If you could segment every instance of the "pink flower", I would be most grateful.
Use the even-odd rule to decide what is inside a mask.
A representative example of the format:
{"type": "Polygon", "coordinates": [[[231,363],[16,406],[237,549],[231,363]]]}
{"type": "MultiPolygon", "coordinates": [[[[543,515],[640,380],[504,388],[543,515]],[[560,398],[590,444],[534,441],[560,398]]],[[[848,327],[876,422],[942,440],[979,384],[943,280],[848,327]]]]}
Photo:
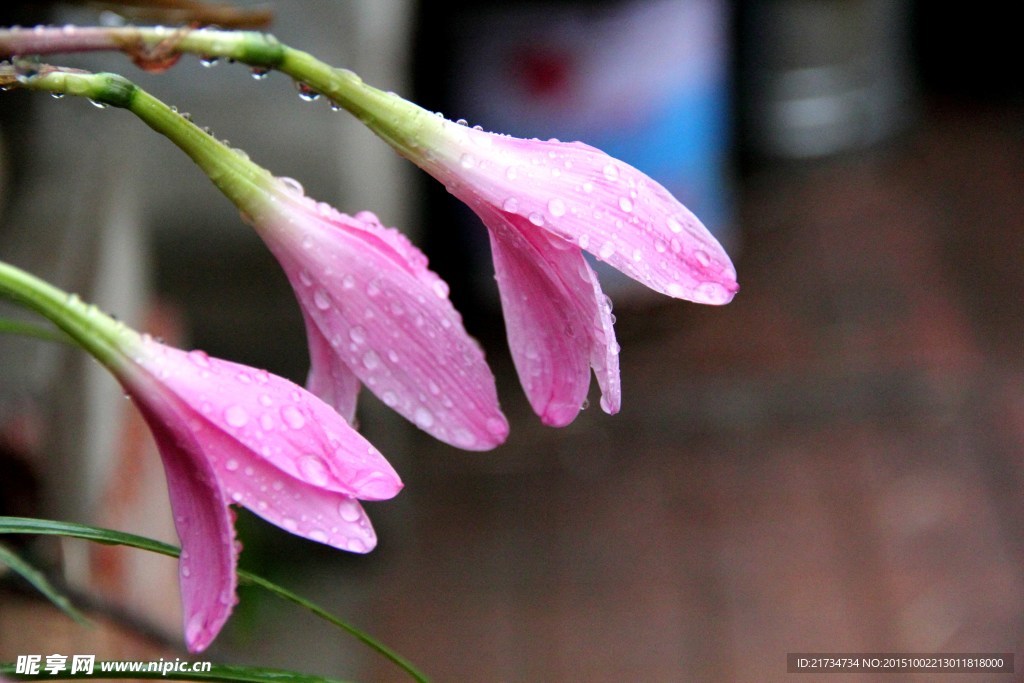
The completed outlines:
{"type": "Polygon", "coordinates": [[[488,228],[511,353],[522,384],[533,409],[547,425],[564,426],[574,419],[587,395],[592,367],[602,391],[601,407],[610,414],[619,411],[621,397],[618,358],[610,306],[582,252],[586,251],[657,292],[694,302],[718,305],[728,303],[737,291],[736,272],[728,255],[703,224],[662,186],[638,170],[584,143],[518,139],[468,128],[434,116],[396,97],[380,94],[373,103],[387,110],[400,111],[403,118],[399,130],[389,130],[385,115],[371,120],[368,124],[474,210],[488,228]]]}
{"type": "Polygon", "coordinates": [[[365,553],[376,545],[376,536],[358,500],[380,500],[394,497],[403,485],[385,458],[326,403],[289,381],[266,372],[207,356],[201,351],[185,352],[132,333],[119,334],[107,362],[140,410],[155,437],[165,469],[175,524],[182,546],[179,568],[186,644],[193,653],[205,649],[224,625],[235,602],[237,547],[229,504],[238,504],[291,533],[344,550],[365,553]]]}
{"type": "Polygon", "coordinates": [[[505,441],[509,426],[499,407],[494,379],[479,344],[466,333],[460,316],[448,299],[449,286],[427,267],[427,258],[397,230],[383,227],[375,215],[364,211],[353,217],[306,197],[293,181],[267,176],[259,198],[251,196],[245,201],[245,215],[280,262],[302,307],[310,348],[311,368],[307,386],[352,421],[360,384],[365,384],[378,398],[426,432],[447,443],[469,450],[488,450],[505,441]]]}

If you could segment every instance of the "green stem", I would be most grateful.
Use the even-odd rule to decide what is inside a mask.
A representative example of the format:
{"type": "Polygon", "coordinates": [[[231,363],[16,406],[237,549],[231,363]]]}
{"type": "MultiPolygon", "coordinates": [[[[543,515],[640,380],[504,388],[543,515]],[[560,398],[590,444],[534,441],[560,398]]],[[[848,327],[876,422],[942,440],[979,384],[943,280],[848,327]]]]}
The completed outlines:
{"type": "Polygon", "coordinates": [[[426,110],[397,96],[367,85],[352,71],[332,67],[309,54],[280,43],[271,35],[253,32],[126,27],[73,27],[69,28],[42,27],[30,29],[0,29],[0,56],[33,55],[83,51],[118,50],[126,53],[142,68],[161,68],[179,54],[193,54],[205,58],[222,58],[243,63],[262,70],[276,69],[322,94],[357,117],[404,156],[414,156],[420,153],[423,137],[441,130],[442,122],[426,110]]]}
{"type": "Polygon", "coordinates": [[[109,73],[92,73],[46,65],[36,65],[26,76],[24,66],[0,66],[0,83],[9,88],[19,88],[85,97],[97,103],[125,109],[134,114],[155,131],[165,136],[190,156],[228,198],[244,211],[251,214],[258,212],[266,199],[266,189],[273,180],[269,172],[198,127],[178,112],[122,76],[109,73]]]}
{"type": "Polygon", "coordinates": [[[0,296],[40,314],[55,324],[80,346],[113,370],[120,368],[126,344],[136,333],[100,311],[94,306],[83,303],[76,295],[68,293],[22,270],[0,260],[0,296]]]}

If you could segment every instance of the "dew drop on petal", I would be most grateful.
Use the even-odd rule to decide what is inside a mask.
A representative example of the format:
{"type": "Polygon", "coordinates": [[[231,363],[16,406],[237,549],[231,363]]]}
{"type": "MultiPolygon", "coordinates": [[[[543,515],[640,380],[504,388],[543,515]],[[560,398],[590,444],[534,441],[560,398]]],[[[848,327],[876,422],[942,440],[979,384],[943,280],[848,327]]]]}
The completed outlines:
{"type": "Polygon", "coordinates": [[[668,295],[678,298],[683,296],[685,291],[682,285],[678,283],[673,282],[668,284],[666,288],[668,295]]]}
{"type": "Polygon", "coordinates": [[[304,479],[308,482],[316,486],[324,486],[329,480],[329,472],[323,461],[316,455],[309,454],[301,457],[298,462],[298,468],[304,479]]]}
{"type": "Polygon", "coordinates": [[[367,370],[372,370],[378,367],[380,363],[380,358],[372,349],[363,355],[362,362],[364,366],[367,370]]]}
{"type": "Polygon", "coordinates": [[[534,225],[539,227],[544,225],[544,220],[543,216],[539,213],[534,212],[529,215],[528,220],[534,225]]]}
{"type": "Polygon", "coordinates": [[[424,407],[421,406],[416,409],[414,416],[415,424],[422,429],[428,429],[433,426],[435,419],[433,413],[424,407]]]}
{"type": "Polygon", "coordinates": [[[432,288],[434,292],[439,298],[443,299],[447,298],[450,292],[449,285],[443,280],[438,279],[433,283],[432,288]]]}
{"type": "Polygon", "coordinates": [[[363,344],[366,340],[366,333],[364,328],[360,326],[354,326],[349,331],[349,336],[352,342],[356,344],[363,344]]]}
{"type": "Polygon", "coordinates": [[[611,257],[615,252],[615,245],[611,240],[607,240],[601,247],[598,256],[603,259],[607,259],[611,257]]]}
{"type": "Polygon", "coordinates": [[[287,530],[293,532],[297,530],[298,524],[296,520],[292,518],[288,517],[284,517],[281,521],[281,526],[287,530]]]}
{"type": "Polygon", "coordinates": [[[322,543],[326,543],[328,539],[327,533],[320,529],[313,529],[308,532],[307,536],[311,540],[322,543]]]}
{"type": "Polygon", "coordinates": [[[348,290],[352,290],[355,286],[355,279],[351,274],[345,275],[342,279],[342,285],[343,289],[348,290]]]}
{"type": "Polygon", "coordinates": [[[196,365],[200,367],[206,368],[210,367],[209,358],[205,352],[200,350],[189,351],[188,355],[189,359],[196,365]]]}
{"type": "Polygon", "coordinates": [[[492,435],[499,436],[507,432],[507,426],[505,422],[499,418],[495,417],[487,418],[486,425],[486,430],[492,435]]]}
{"type": "Polygon", "coordinates": [[[228,425],[238,428],[242,427],[247,424],[249,420],[249,416],[246,410],[241,406],[230,406],[225,411],[224,418],[228,425]]]}
{"type": "Polygon", "coordinates": [[[502,207],[503,210],[509,213],[514,213],[518,210],[519,202],[517,198],[513,197],[509,197],[503,202],[502,207]]]}
{"type": "Polygon", "coordinates": [[[304,427],[306,422],[305,418],[299,409],[293,405],[287,405],[280,410],[282,419],[287,425],[293,429],[300,429],[304,427]]]}
{"type": "Polygon", "coordinates": [[[357,522],[362,516],[358,503],[352,499],[347,499],[339,503],[338,510],[340,517],[347,522],[357,522]]]}
{"type": "Polygon", "coordinates": [[[238,461],[234,459],[230,459],[225,462],[225,469],[231,472],[237,471],[240,466],[238,461]]]}
{"type": "Polygon", "coordinates": [[[590,242],[590,238],[589,234],[584,233],[579,236],[578,241],[579,247],[582,249],[587,249],[590,242]]]}
{"type": "Polygon", "coordinates": [[[711,257],[704,251],[699,249],[692,252],[695,259],[701,266],[705,268],[709,266],[711,262],[711,257]]]}
{"type": "Polygon", "coordinates": [[[562,217],[566,212],[566,206],[562,200],[557,198],[551,200],[548,204],[548,212],[554,217],[562,217]]]}
{"type": "Polygon", "coordinates": [[[594,184],[588,181],[583,184],[582,188],[585,193],[592,193],[594,189],[594,184]]]}
{"type": "Polygon", "coordinates": [[[314,304],[318,310],[328,310],[331,306],[331,300],[328,294],[322,289],[318,289],[314,292],[313,299],[314,304]]]}
{"type": "Polygon", "coordinates": [[[633,209],[633,202],[627,197],[620,197],[619,202],[619,206],[621,210],[627,213],[631,212],[633,209]]]}
{"type": "Polygon", "coordinates": [[[683,227],[679,220],[673,216],[670,216],[667,220],[668,228],[674,233],[679,233],[683,231],[683,227]]]}
{"type": "Polygon", "coordinates": [[[612,181],[616,180],[619,176],[618,170],[614,164],[610,163],[604,166],[603,173],[605,178],[612,181]]]}
{"type": "Polygon", "coordinates": [[[471,155],[467,153],[462,155],[460,159],[460,163],[463,169],[471,169],[475,167],[477,163],[475,158],[471,155]]]}

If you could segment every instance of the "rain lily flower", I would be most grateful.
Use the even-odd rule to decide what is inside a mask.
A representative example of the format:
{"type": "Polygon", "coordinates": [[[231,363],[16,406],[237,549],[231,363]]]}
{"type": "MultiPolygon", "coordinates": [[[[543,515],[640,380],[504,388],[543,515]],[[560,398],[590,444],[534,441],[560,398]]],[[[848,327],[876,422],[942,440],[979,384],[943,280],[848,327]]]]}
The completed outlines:
{"type": "Polygon", "coordinates": [[[332,67],[265,34],[201,30],[171,33],[168,29],[77,29],[72,35],[55,30],[14,30],[0,35],[0,53],[13,55],[66,50],[124,50],[142,67],[181,52],[230,58],[263,70],[275,68],[348,110],[401,154],[443,183],[449,191],[476,212],[488,229],[512,356],[530,403],[546,424],[568,425],[586,399],[591,367],[598,377],[604,411],[617,413],[621,402],[618,362],[610,305],[583,254],[584,250],[659,293],[713,306],[729,303],[738,290],[735,267],[720,244],[697,218],[656,181],[635,168],[583,143],[518,139],[458,125],[401,98],[366,85],[355,73],[332,67]]]}
{"type": "Polygon", "coordinates": [[[450,193],[469,205],[488,229],[512,357],[531,405],[545,423],[560,427],[572,421],[586,399],[592,367],[602,391],[601,406],[608,414],[618,412],[621,399],[618,362],[611,307],[582,252],[589,253],[657,292],[698,303],[727,304],[738,290],[735,267],[720,244],[703,224],[661,185],[637,169],[583,143],[517,139],[450,122],[396,96],[370,88],[355,75],[337,71],[333,76],[312,83],[352,112],[401,153],[444,184],[450,193]]]}
{"type": "Polygon", "coordinates": [[[494,379],[479,344],[466,333],[461,317],[449,301],[447,284],[428,268],[426,257],[397,230],[384,227],[370,211],[349,216],[305,196],[297,181],[275,177],[241,153],[226,146],[159,101],[120,76],[74,72],[49,67],[16,82],[19,86],[86,96],[98,102],[128,109],[187,153],[238,208],[281,263],[302,308],[310,349],[311,367],[307,386],[352,421],[360,382],[391,408],[437,439],[467,450],[489,450],[507,439],[508,423],[499,406],[494,379]]]}
{"type": "Polygon", "coordinates": [[[344,550],[365,553],[376,545],[376,536],[358,500],[383,500],[396,496],[403,484],[383,456],[326,403],[286,379],[195,351],[185,352],[141,335],[78,300],[9,265],[0,263],[0,294],[21,301],[51,319],[111,371],[140,410],[155,438],[166,474],[175,526],[182,546],[179,571],[186,643],[191,651],[201,651],[210,644],[228,618],[235,602],[237,547],[230,504],[238,504],[291,533],[344,550]]]}

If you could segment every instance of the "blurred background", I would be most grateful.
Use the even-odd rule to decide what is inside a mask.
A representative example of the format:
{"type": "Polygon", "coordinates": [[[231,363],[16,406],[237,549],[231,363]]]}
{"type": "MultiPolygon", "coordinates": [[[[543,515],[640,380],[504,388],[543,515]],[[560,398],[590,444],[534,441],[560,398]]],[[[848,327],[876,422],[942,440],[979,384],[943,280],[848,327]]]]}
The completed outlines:
{"type": "MultiPolygon", "coordinates": [[[[265,25],[282,40],[455,119],[519,136],[586,140],[648,172],[693,209],[734,255],[743,289],[729,307],[711,308],[660,298],[603,269],[602,283],[615,300],[624,396],[622,413],[608,417],[594,405],[564,430],[544,428],[529,410],[510,365],[483,229],[463,207],[345,114],[303,99],[280,73],[254,83],[242,65],[204,66],[189,56],[164,75],[144,74],[119,55],[73,55],[62,64],[122,72],[270,169],[349,214],[369,208],[424,247],[489,358],[512,430],[508,443],[489,454],[464,453],[430,440],[362,392],[360,426],[391,460],[407,484],[398,500],[369,506],[381,544],[365,558],[329,551],[240,513],[243,565],[316,600],[396,649],[438,681],[782,680],[788,652],[1021,652],[1024,644],[1024,192],[1024,85],[1007,5],[984,0],[966,5],[906,0],[617,0],[481,3],[391,1],[202,4],[203,19],[221,25],[265,25]]],[[[170,341],[303,380],[307,362],[301,317],[282,273],[229,204],[182,154],[126,113],[29,92],[0,95],[0,255],[170,341]]],[[[158,459],[146,431],[111,380],[79,353],[0,336],[0,513],[87,522],[175,541],[158,459]]],[[[106,658],[181,657],[175,563],[133,551],[26,537],[2,539],[45,568],[96,617],[86,630],[50,609],[10,575],[0,575],[0,661],[22,654],[93,653],[106,658]]],[[[203,658],[283,667],[354,680],[402,680],[399,670],[344,635],[255,590],[245,589],[229,627],[203,658]]],[[[152,3],[14,3],[0,11],[4,25],[161,21],[152,3]]]]}

